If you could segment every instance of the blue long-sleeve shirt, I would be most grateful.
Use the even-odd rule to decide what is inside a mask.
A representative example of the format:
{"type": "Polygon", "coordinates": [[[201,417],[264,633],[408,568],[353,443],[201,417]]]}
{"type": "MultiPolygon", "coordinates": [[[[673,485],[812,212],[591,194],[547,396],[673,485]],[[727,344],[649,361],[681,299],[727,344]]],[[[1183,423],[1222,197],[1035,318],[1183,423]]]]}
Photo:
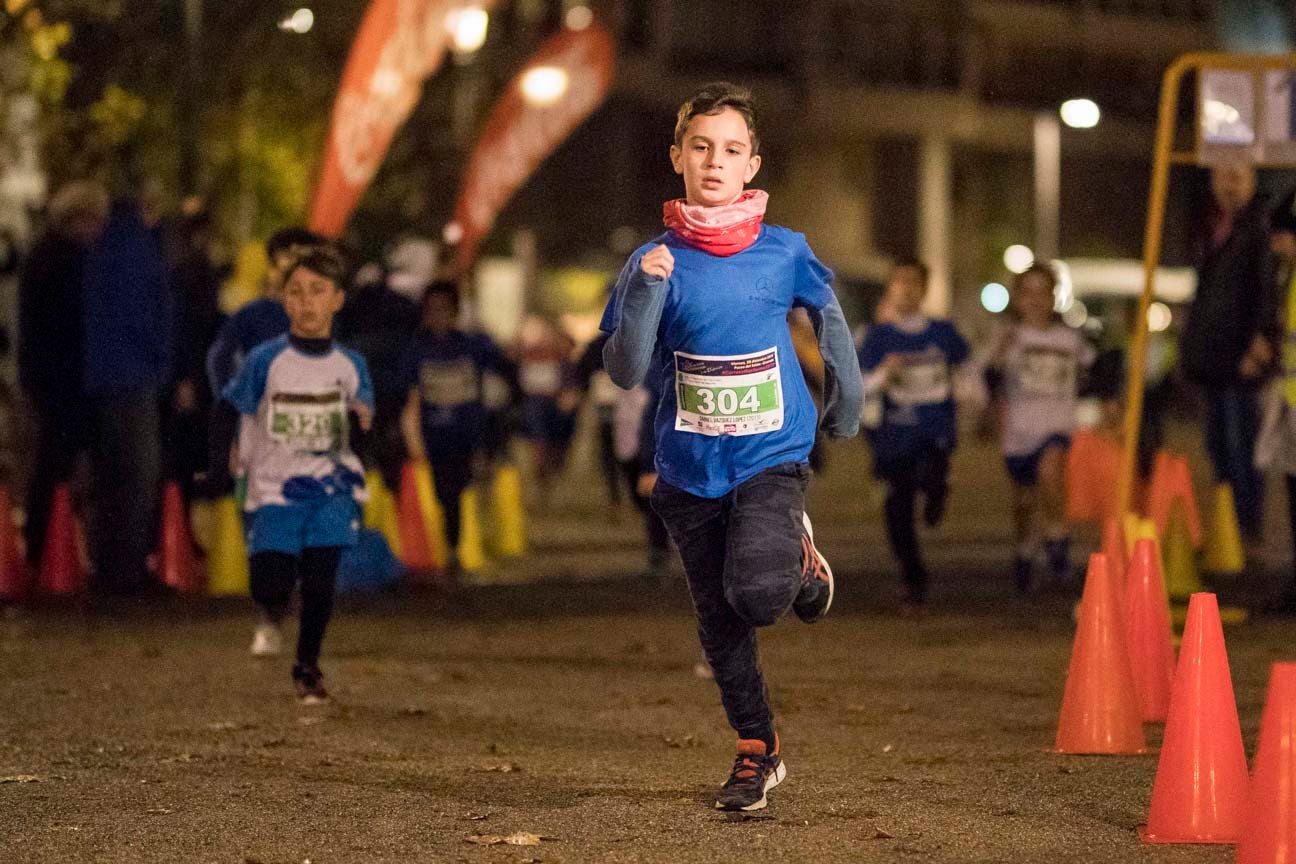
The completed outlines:
{"type": "Polygon", "coordinates": [[[856,435],[864,391],[851,336],[831,286],[832,273],[815,259],[802,234],[767,224],[751,247],[724,258],[693,248],[670,232],[635,252],[620,275],[600,328],[611,335],[603,351],[607,372],[620,387],[633,387],[648,377],[661,394],[655,419],[657,472],[668,483],[703,497],[719,497],[769,467],[808,459],[818,425],[816,411],[796,359],[786,316],[795,305],[808,309],[827,370],[823,425],[833,438],[856,435]],[[672,276],[664,281],[640,270],[641,257],[659,243],[668,246],[675,260],[672,276]]]}
{"type": "Polygon", "coordinates": [[[281,303],[267,298],[261,298],[245,305],[226,320],[206,356],[206,369],[211,390],[215,394],[222,393],[239,369],[244,359],[259,345],[288,333],[290,324],[287,314],[281,303]]]}

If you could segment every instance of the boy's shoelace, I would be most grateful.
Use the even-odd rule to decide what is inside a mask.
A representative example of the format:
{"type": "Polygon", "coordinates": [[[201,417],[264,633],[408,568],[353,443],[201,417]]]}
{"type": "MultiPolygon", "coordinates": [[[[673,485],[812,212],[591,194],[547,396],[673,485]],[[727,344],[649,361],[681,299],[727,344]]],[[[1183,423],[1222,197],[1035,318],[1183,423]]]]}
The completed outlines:
{"type": "Polygon", "coordinates": [[[760,762],[763,757],[756,757],[746,754],[739,754],[736,758],[731,775],[725,786],[729,788],[746,785],[754,785],[759,779],[764,766],[760,762]]]}

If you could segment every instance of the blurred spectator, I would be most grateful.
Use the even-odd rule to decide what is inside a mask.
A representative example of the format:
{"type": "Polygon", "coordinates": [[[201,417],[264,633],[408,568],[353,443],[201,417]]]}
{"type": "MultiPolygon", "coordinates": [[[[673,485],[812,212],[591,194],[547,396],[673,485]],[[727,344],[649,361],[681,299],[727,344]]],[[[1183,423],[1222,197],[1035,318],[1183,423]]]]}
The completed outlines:
{"type": "Polygon", "coordinates": [[[523,324],[520,343],[519,381],[523,396],[524,430],[526,437],[532,441],[537,481],[542,498],[547,498],[564,465],[575,427],[575,418],[580,399],[576,368],[571,356],[574,346],[573,341],[550,322],[534,318],[523,324]]]}
{"type": "Polygon", "coordinates": [[[406,452],[401,433],[400,418],[407,394],[401,378],[401,359],[419,325],[419,307],[406,295],[393,290],[392,276],[375,265],[357,274],[355,287],[337,320],[337,336],[340,341],[363,356],[369,368],[374,389],[376,407],[372,430],[367,443],[368,455],[374,459],[388,488],[397,490],[406,452]]]}
{"type": "Polygon", "coordinates": [[[176,321],[175,366],[169,401],[164,406],[164,473],[167,479],[179,482],[189,500],[194,475],[205,471],[207,458],[207,416],[212,403],[212,393],[204,370],[206,351],[214,341],[220,325],[219,296],[222,274],[211,258],[212,223],[208,214],[200,212],[183,218],[178,225],[176,259],[171,271],[171,285],[176,321]]]}
{"type": "Polygon", "coordinates": [[[154,536],[154,519],[160,468],[159,402],[170,374],[173,344],[171,302],[163,256],[156,237],[145,225],[133,200],[114,203],[103,231],[87,256],[83,283],[84,385],[93,416],[92,457],[94,511],[90,536],[98,590],[127,593],[148,585],[146,562],[154,536]]]}
{"type": "Polygon", "coordinates": [[[51,201],[46,228],[36,241],[24,265],[19,280],[19,332],[18,367],[20,386],[32,404],[36,426],[35,464],[27,492],[25,536],[28,560],[34,564],[40,561],[54,486],[71,478],[77,457],[89,444],[89,420],[82,379],[83,338],[82,325],[82,286],[88,247],[98,239],[107,218],[109,203],[107,192],[96,183],[76,182],[62,188],[51,201]]]}
{"type": "MultiPolygon", "coordinates": [[[[603,367],[602,350],[608,339],[608,334],[600,333],[586,346],[577,364],[577,383],[580,390],[589,394],[595,408],[598,427],[596,436],[600,466],[608,492],[610,505],[619,505],[622,499],[622,488],[624,477],[617,451],[615,425],[615,416],[622,391],[613,383],[603,367]]],[[[637,480],[630,480],[631,496],[637,480]]]]}
{"type": "Polygon", "coordinates": [[[1198,270],[1198,282],[1181,341],[1181,360],[1186,375],[1203,388],[1208,408],[1205,439],[1217,481],[1232,485],[1240,528],[1250,538],[1258,537],[1261,527],[1263,480],[1253,465],[1253,448],[1259,429],[1259,387],[1275,359],[1277,320],[1264,202],[1256,195],[1254,170],[1249,165],[1231,164],[1212,168],[1211,183],[1216,206],[1211,215],[1198,270]]]}
{"type": "Polygon", "coordinates": [[[269,262],[265,280],[264,296],[245,305],[226,321],[207,354],[206,362],[210,388],[213,393],[220,394],[239,368],[244,357],[257,345],[288,332],[289,321],[282,304],[283,282],[288,269],[302,253],[317,245],[328,243],[326,238],[302,227],[287,227],[273,234],[266,242],[266,251],[269,262]]]}

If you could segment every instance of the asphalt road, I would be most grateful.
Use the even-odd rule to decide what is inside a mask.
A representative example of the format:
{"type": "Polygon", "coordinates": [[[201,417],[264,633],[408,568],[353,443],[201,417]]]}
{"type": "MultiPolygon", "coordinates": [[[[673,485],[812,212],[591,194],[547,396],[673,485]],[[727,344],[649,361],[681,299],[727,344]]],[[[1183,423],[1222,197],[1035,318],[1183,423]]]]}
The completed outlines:
{"type": "MultiPolygon", "coordinates": [[[[292,698],[287,661],[249,657],[250,611],[244,602],[154,602],[98,608],[9,610],[0,623],[0,861],[9,862],[545,862],[909,861],[918,862],[1229,862],[1232,850],[1220,847],[1140,847],[1135,829],[1146,817],[1160,731],[1148,726],[1152,755],[1128,758],[1066,757],[1050,753],[1072,635],[1069,593],[1017,599],[1008,588],[1005,491],[992,455],[972,448],[959,460],[950,523],[930,539],[937,578],[934,608],[923,621],[894,615],[895,578],[879,541],[875,495],[856,446],[835,449],[831,472],[814,490],[812,511],[843,589],[830,619],[809,627],[790,617],[760,635],[789,774],[764,813],[736,820],[709,809],[710,794],[726,776],[734,751],[713,684],[692,675],[697,649],[688,602],[678,576],[656,588],[637,580],[636,522],[627,509],[610,516],[588,478],[563,490],[534,526],[535,554],[485,572],[482,583],[453,597],[399,595],[344,601],[328,636],[323,663],[335,702],[310,710],[292,698]],[[486,844],[509,836],[538,845],[486,844]]],[[[1245,741],[1253,749],[1269,662],[1296,657],[1290,620],[1262,617],[1226,633],[1245,741]]],[[[1264,593],[1269,575],[1224,587],[1237,594],[1264,593]]]]}

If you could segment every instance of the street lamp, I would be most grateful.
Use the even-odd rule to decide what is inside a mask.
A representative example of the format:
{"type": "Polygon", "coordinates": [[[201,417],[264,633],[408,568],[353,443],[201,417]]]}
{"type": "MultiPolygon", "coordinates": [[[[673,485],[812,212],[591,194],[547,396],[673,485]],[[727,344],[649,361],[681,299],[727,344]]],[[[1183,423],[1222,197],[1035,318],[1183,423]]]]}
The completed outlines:
{"type": "Polygon", "coordinates": [[[481,48],[485,41],[489,25],[489,16],[485,9],[475,6],[452,10],[447,16],[446,23],[451,36],[456,55],[464,56],[471,55],[481,48]]]}
{"type": "Polygon", "coordinates": [[[523,97],[528,103],[536,107],[548,107],[559,101],[565,93],[569,84],[569,74],[562,68],[551,66],[537,66],[524,73],[520,82],[523,97]]]}
{"type": "Polygon", "coordinates": [[[1059,256],[1059,245],[1061,164],[1061,121],[1073,128],[1091,128],[1097,125],[1101,116],[1100,108],[1091,99],[1071,99],[1061,105],[1057,112],[1043,111],[1036,114],[1033,121],[1035,212],[1035,250],[1037,260],[1050,261],[1059,256]]]}
{"type": "Polygon", "coordinates": [[[301,7],[283,16],[280,20],[278,26],[281,31],[300,35],[308,33],[312,29],[314,22],[314,13],[310,8],[301,7]]]}

